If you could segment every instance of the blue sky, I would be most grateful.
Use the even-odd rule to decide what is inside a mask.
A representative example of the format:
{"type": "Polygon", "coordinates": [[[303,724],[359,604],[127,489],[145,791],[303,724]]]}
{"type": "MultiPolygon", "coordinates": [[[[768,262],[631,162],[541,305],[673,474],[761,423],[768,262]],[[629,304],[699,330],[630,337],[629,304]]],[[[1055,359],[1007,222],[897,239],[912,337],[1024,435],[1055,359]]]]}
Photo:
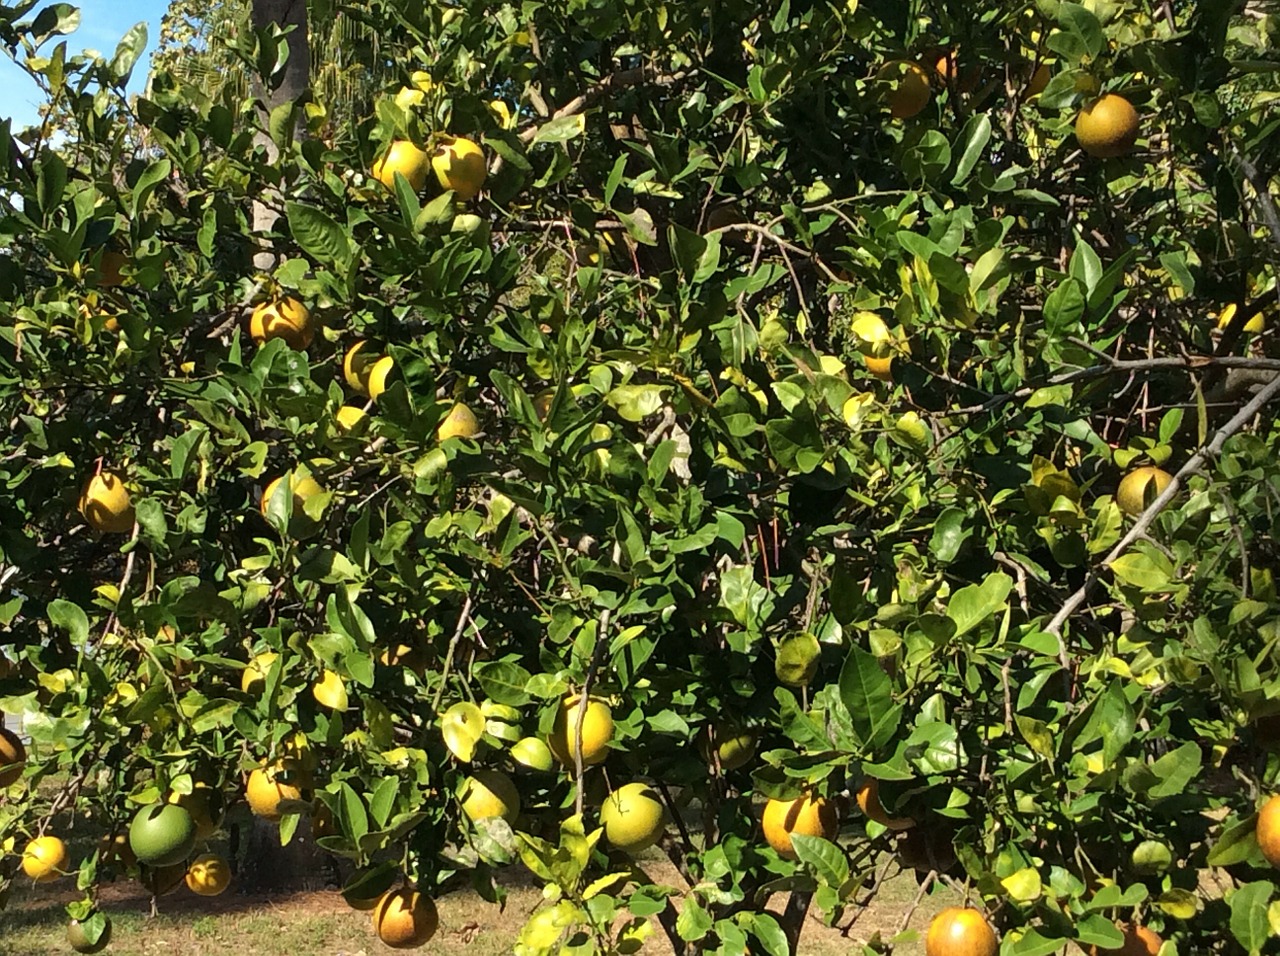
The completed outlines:
{"type": "MultiPolygon", "coordinates": [[[[80,0],[81,22],[79,29],[68,37],[51,39],[41,50],[41,54],[53,48],[60,39],[66,39],[70,53],[93,49],[110,57],[124,33],[138,21],[147,21],[149,40],[147,51],[135,67],[130,86],[131,91],[141,90],[149,70],[149,54],[155,47],[161,17],[168,7],[168,0],[80,0]]],[[[40,92],[28,76],[0,50],[0,116],[14,119],[14,129],[36,122],[40,92]]]]}

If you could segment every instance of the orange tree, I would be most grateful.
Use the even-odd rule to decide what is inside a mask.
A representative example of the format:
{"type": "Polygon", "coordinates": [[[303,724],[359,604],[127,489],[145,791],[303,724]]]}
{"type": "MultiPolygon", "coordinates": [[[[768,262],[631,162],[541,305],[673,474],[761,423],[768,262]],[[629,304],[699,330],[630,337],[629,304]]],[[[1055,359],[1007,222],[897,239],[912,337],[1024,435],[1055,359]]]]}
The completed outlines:
{"type": "MultiPolygon", "coordinates": [[[[796,953],[806,912],[841,926],[871,953],[912,937],[866,939],[857,917],[899,868],[970,908],[947,910],[929,933],[930,954],[1001,950],[1021,956],[1163,938],[1183,952],[1269,951],[1274,884],[1255,835],[1255,810],[1277,774],[1276,521],[1280,484],[1270,403],[1280,388],[1272,346],[1280,220],[1269,191],[1276,148],[1272,19],[1234,3],[893,0],[675,5],[636,0],[430,5],[365,0],[342,7],[399,73],[354,126],[336,122],[317,96],[260,113],[225,87],[215,96],[160,72],[139,99],[121,93],[143,38],[135,31],[111,58],[69,54],[70,5],[0,4],[0,38],[47,90],[58,125],[1,136],[0,616],[5,646],[0,707],[26,715],[29,754],[5,740],[4,873],[13,881],[25,842],[84,812],[117,831],[140,826],[153,864],[200,850],[170,800],[200,823],[242,797],[288,841],[304,819],[354,868],[345,892],[397,946],[422,942],[436,926],[431,897],[465,879],[498,900],[498,869],[523,864],[548,887],[514,947],[519,954],[629,952],[665,936],[676,953],[796,953]]],[[[288,38],[273,28],[223,37],[227,68],[277,82],[288,38]]],[[[106,926],[93,887],[125,862],[105,851],[76,864],[86,900],[71,907],[90,946],[106,926]]]]}

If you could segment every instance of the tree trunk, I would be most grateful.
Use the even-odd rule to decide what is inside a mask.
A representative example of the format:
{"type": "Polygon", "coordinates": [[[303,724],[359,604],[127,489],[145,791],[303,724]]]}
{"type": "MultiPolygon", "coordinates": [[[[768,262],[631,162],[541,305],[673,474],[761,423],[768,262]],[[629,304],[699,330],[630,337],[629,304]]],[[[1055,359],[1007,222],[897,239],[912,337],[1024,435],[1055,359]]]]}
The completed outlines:
{"type": "MultiPolygon", "coordinates": [[[[256,32],[277,23],[281,28],[296,27],[287,37],[289,55],[285,66],[272,80],[273,86],[264,87],[260,80],[255,83],[255,91],[260,101],[263,132],[258,133],[257,142],[265,147],[273,163],[278,155],[278,149],[266,130],[271,112],[281,105],[297,102],[309,92],[310,52],[307,28],[307,0],[252,0],[252,25],[256,32]]],[[[253,205],[253,227],[255,235],[260,236],[273,228],[279,215],[267,202],[255,201],[253,205]]],[[[265,249],[254,256],[255,267],[266,272],[275,266],[275,254],[265,249]]],[[[265,199],[278,206],[279,193],[271,190],[264,195],[265,199]]],[[[295,127],[295,137],[303,129],[300,112],[295,127]]]]}

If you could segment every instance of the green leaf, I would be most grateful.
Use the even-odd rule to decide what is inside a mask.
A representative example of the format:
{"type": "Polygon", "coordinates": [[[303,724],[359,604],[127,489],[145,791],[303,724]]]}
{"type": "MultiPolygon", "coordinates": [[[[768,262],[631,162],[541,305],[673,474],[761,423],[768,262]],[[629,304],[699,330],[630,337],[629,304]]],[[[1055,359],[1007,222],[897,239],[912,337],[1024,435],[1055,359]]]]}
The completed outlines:
{"type": "Polygon", "coordinates": [[[1227,897],[1231,912],[1230,929],[1237,942],[1252,954],[1260,952],[1271,936],[1268,907],[1275,888],[1270,881],[1257,881],[1240,887],[1227,897]]]}
{"type": "Polygon", "coordinates": [[[797,834],[792,837],[792,845],[800,862],[810,866],[820,880],[828,886],[839,887],[849,878],[850,872],[849,865],[843,851],[835,844],[823,838],[797,834]]]}
{"type": "Polygon", "coordinates": [[[586,116],[582,113],[552,119],[541,125],[532,141],[531,146],[535,146],[541,143],[564,143],[582,136],[586,127],[586,116]]]}
{"type": "Polygon", "coordinates": [[[338,817],[343,833],[358,843],[368,832],[368,816],[360,795],[346,782],[339,785],[338,796],[338,817]]]}
{"type": "Polygon", "coordinates": [[[968,539],[971,532],[965,528],[966,512],[960,508],[947,507],[939,516],[934,526],[929,545],[930,550],[941,563],[947,564],[955,560],[964,541],[968,539]]]}
{"type": "Polygon", "coordinates": [[[992,125],[988,115],[983,113],[972,116],[957,138],[957,144],[964,142],[963,150],[952,179],[952,185],[959,186],[965,182],[981,158],[992,136],[992,125]]]}
{"type": "Polygon", "coordinates": [[[840,697],[851,718],[855,735],[868,752],[881,748],[889,741],[897,730],[902,716],[901,707],[894,704],[892,698],[892,682],[875,656],[854,645],[851,649],[840,672],[839,685],[840,697]]]}
{"type": "Polygon", "coordinates": [[[1114,575],[1124,583],[1139,588],[1148,593],[1155,593],[1167,591],[1171,583],[1169,575],[1149,554],[1133,551],[1120,556],[1110,566],[1114,575]]]}
{"type": "Polygon", "coordinates": [[[115,53],[108,68],[115,81],[122,87],[127,85],[134,66],[146,47],[148,40],[148,24],[141,20],[128,30],[117,46],[115,53]]]}
{"type": "Polygon", "coordinates": [[[352,254],[350,242],[342,226],[321,209],[291,200],[286,205],[287,218],[291,233],[301,248],[320,262],[345,268],[350,261],[352,254]]]}
{"type": "Polygon", "coordinates": [[[955,637],[964,635],[1007,607],[1007,598],[1013,587],[1013,580],[1001,571],[987,576],[981,585],[971,585],[963,588],[953,594],[947,606],[947,617],[955,623],[955,637]]]}
{"type": "Polygon", "coordinates": [[[89,622],[84,610],[74,603],[63,599],[55,599],[48,604],[46,611],[50,623],[68,634],[74,646],[80,647],[86,644],[89,636],[89,622]]]}
{"type": "MultiPolygon", "coordinates": [[[[744,912],[739,915],[740,925],[760,942],[762,951],[769,956],[789,956],[791,951],[787,935],[775,917],[767,912],[744,912]]],[[[800,839],[813,839],[801,837],[800,839]]]]}

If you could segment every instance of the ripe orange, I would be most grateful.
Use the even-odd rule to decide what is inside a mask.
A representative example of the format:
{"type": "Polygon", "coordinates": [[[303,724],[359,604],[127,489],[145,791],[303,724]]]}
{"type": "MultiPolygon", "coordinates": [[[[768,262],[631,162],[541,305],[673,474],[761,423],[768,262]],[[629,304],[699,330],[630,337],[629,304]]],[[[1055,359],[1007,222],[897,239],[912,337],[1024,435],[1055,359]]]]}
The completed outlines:
{"type": "Polygon", "coordinates": [[[9,787],[21,777],[25,767],[26,755],[25,747],[14,732],[6,728],[0,728],[0,789],[9,787]]]}
{"type": "Polygon", "coordinates": [[[430,155],[410,141],[399,140],[393,142],[386,155],[373,163],[371,170],[373,177],[389,189],[395,189],[395,175],[398,171],[407,181],[414,192],[420,192],[425,185],[430,167],[430,155]]]}
{"type": "Polygon", "coordinates": [[[279,821],[283,812],[279,806],[284,801],[304,801],[304,790],[310,786],[307,776],[295,760],[281,760],[270,766],[265,765],[252,771],[249,775],[246,785],[246,800],[254,814],[268,820],[279,821]]]}
{"type": "Polygon", "coordinates": [[[291,297],[285,297],[277,300],[260,304],[252,312],[249,324],[250,335],[256,344],[261,345],[274,338],[283,338],[292,349],[301,351],[307,348],[313,341],[318,324],[309,309],[300,301],[291,297]]]}
{"type": "Polygon", "coordinates": [[[446,136],[440,140],[440,144],[431,159],[431,165],[441,186],[445,189],[454,191],[458,199],[464,202],[471,200],[480,191],[487,174],[487,165],[483,151],[477,144],[467,139],[446,136]]]}
{"type": "Polygon", "coordinates": [[[789,800],[769,799],[762,816],[762,828],[766,840],[782,857],[795,858],[795,853],[792,843],[792,835],[817,836],[833,841],[838,834],[839,823],[835,807],[821,796],[807,796],[789,800]]]}
{"type": "Polygon", "coordinates": [[[1115,94],[1106,94],[1084,107],[1077,118],[1075,129],[1077,139],[1081,147],[1090,155],[1097,158],[1111,158],[1125,155],[1133,148],[1139,133],[1139,117],[1131,103],[1123,97],[1115,94]]]}
{"type": "Polygon", "coordinates": [[[62,876],[69,865],[69,854],[66,846],[62,840],[53,836],[41,836],[30,841],[24,850],[21,865],[25,874],[36,882],[49,882],[62,876]]]}
{"type": "Polygon", "coordinates": [[[859,807],[868,818],[894,831],[909,829],[915,825],[915,820],[909,817],[891,817],[883,805],[879,796],[879,780],[873,777],[866,777],[856,793],[856,800],[859,807]]]}
{"type": "MultiPolygon", "coordinates": [[[[582,729],[582,759],[585,766],[598,764],[607,758],[614,730],[611,710],[607,704],[599,700],[590,700],[587,707],[582,729]]],[[[578,696],[562,700],[548,744],[552,752],[564,767],[574,767],[577,748],[576,731],[580,707],[578,696]]]]}
{"type": "Polygon", "coordinates": [[[438,926],[438,914],[435,904],[430,897],[409,888],[402,888],[387,893],[379,901],[372,913],[372,925],[380,940],[389,947],[395,949],[412,949],[422,946],[432,938],[438,926]]]}
{"type": "Polygon", "coordinates": [[[892,375],[891,368],[893,359],[892,355],[880,358],[864,354],[863,359],[868,372],[876,378],[886,382],[892,382],[892,375]]]}
{"type": "Polygon", "coordinates": [[[1118,925],[1124,934],[1124,942],[1120,948],[1100,950],[1096,947],[1091,947],[1089,956],[1100,956],[1100,954],[1115,954],[1115,956],[1157,956],[1163,942],[1162,938],[1150,929],[1134,924],[1118,925]]]}
{"type": "Polygon", "coordinates": [[[1162,494],[1172,480],[1172,476],[1161,468],[1153,466],[1144,466],[1135,469],[1126,474],[1121,481],[1116,492],[1115,501],[1122,511],[1131,515],[1141,514],[1146,508],[1148,500],[1152,500],[1162,494]]]}
{"type": "Polygon", "coordinates": [[[927,934],[925,948],[926,956],[996,956],[998,945],[995,934],[980,911],[968,907],[948,907],[940,912],[931,923],[927,934]]]}
{"type": "Polygon", "coordinates": [[[878,72],[876,79],[891,85],[886,94],[886,102],[893,118],[902,119],[914,117],[924,110],[930,101],[932,93],[928,74],[917,64],[905,61],[895,61],[884,65],[878,72]]]}
{"type": "Polygon", "coordinates": [[[1280,867],[1280,795],[1272,795],[1260,809],[1258,813],[1255,832],[1258,844],[1264,857],[1274,866],[1280,867]]]}
{"type": "Polygon", "coordinates": [[[226,890],[231,881],[230,865],[226,859],[215,854],[204,854],[197,857],[190,863],[185,876],[185,880],[189,888],[198,895],[207,896],[217,896],[226,890]]]}
{"type": "Polygon", "coordinates": [[[630,854],[635,854],[647,849],[659,840],[664,831],[666,823],[666,810],[657,791],[642,782],[633,782],[625,785],[612,792],[606,799],[600,811],[600,821],[604,828],[606,837],[612,846],[630,854]]]}
{"type": "Polygon", "coordinates": [[[133,529],[135,516],[129,493],[120,477],[112,473],[104,471],[90,477],[84,486],[79,501],[79,510],[87,523],[96,531],[104,533],[128,533],[133,529]]]}

